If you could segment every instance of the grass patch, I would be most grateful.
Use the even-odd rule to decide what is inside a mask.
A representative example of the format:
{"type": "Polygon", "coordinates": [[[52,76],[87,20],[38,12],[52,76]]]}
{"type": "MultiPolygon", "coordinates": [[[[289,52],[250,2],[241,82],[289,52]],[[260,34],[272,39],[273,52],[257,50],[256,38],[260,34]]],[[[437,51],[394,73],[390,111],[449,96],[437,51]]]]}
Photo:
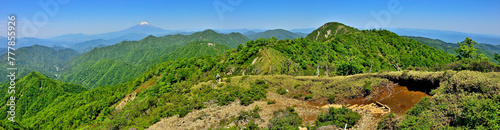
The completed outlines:
{"type": "Polygon", "coordinates": [[[268,105],[272,104],[275,104],[277,102],[274,100],[268,100],[267,103],[268,105]]]}
{"type": "Polygon", "coordinates": [[[299,94],[295,94],[293,97],[293,98],[298,99],[298,98],[302,97],[303,94],[301,93],[299,94]]]}
{"type": "Polygon", "coordinates": [[[282,95],[286,95],[284,94],[288,93],[287,90],[281,87],[277,89],[276,93],[282,95]]]}
{"type": "Polygon", "coordinates": [[[312,94],[308,94],[306,95],[305,95],[304,99],[307,100],[311,99],[315,96],[312,94]]]}

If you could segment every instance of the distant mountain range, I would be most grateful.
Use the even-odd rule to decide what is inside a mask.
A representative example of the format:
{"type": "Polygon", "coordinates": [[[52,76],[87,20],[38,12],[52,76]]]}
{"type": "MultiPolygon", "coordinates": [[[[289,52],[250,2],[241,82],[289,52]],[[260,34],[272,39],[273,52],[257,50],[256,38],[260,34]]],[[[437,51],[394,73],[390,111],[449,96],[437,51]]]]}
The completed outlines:
{"type": "Polygon", "coordinates": [[[148,22],[143,22],[141,23],[121,31],[105,33],[95,34],[90,35],[84,34],[71,34],[59,36],[47,39],[49,40],[56,41],[60,41],[72,43],[84,42],[86,41],[98,39],[103,39],[107,40],[114,39],[118,38],[124,40],[139,40],[149,35],[164,35],[172,33],[174,31],[162,29],[163,28],[156,27],[147,23],[148,22]],[[129,35],[126,37],[122,37],[126,35],[129,35]],[[130,34],[134,34],[135,35],[130,35],[130,34]]]}
{"type": "Polygon", "coordinates": [[[2,43],[6,44],[5,46],[0,46],[0,55],[4,55],[2,54],[7,53],[7,48],[7,44],[6,43],[8,42],[7,38],[0,36],[0,43],[2,43]]]}
{"type": "MultiPolygon", "coordinates": [[[[137,41],[143,39],[149,35],[158,36],[162,36],[172,34],[176,34],[189,35],[196,32],[190,31],[171,30],[167,30],[151,25],[145,21],[141,23],[126,29],[120,31],[96,34],[85,34],[81,33],[75,34],[68,34],[45,39],[30,37],[17,38],[18,41],[15,47],[18,48],[35,45],[40,45],[49,47],[66,48],[70,48],[76,50],[81,53],[87,52],[96,47],[103,47],[116,44],[123,41],[137,41]]],[[[250,38],[251,39],[255,39],[259,37],[267,38],[272,37],[276,37],[280,39],[284,39],[288,38],[291,39],[300,37],[304,37],[308,34],[303,32],[310,32],[314,29],[293,29],[294,32],[281,29],[270,30],[254,29],[219,29],[214,31],[218,33],[228,34],[233,33],[241,33],[250,38]]],[[[7,38],[3,37],[0,37],[0,41],[4,43],[7,42],[7,38]]],[[[7,44],[3,45],[0,45],[0,48],[7,48],[7,44]]],[[[1,54],[6,53],[1,51],[0,51],[1,54]]]]}
{"type": "Polygon", "coordinates": [[[241,33],[245,35],[244,33],[249,32],[253,32],[257,33],[266,31],[267,30],[257,29],[217,29],[213,30],[219,33],[223,33],[226,34],[230,33],[235,32],[241,33]]]}
{"type": "MultiPolygon", "coordinates": [[[[415,37],[403,37],[387,30],[361,30],[336,22],[329,22],[309,33],[306,37],[288,40],[264,39],[251,40],[239,32],[219,33],[213,30],[207,30],[186,35],[179,34],[157,37],[151,34],[138,41],[122,41],[116,44],[98,48],[94,48],[87,52],[80,54],[74,50],[55,45],[51,47],[36,45],[16,49],[16,56],[19,69],[16,74],[16,93],[6,94],[9,89],[0,89],[4,103],[0,101],[0,129],[158,129],[210,129],[209,127],[241,129],[268,125],[270,129],[285,128],[298,128],[304,118],[303,114],[309,114],[319,119],[313,119],[316,127],[328,128],[343,122],[330,116],[332,112],[345,111],[333,116],[349,118],[350,126],[355,125],[362,116],[346,108],[329,108],[330,114],[315,110],[319,104],[341,103],[349,99],[376,97],[378,89],[385,89],[388,85],[401,84],[403,88],[431,94],[421,100],[414,97],[408,97],[420,102],[411,108],[407,107],[398,116],[404,118],[385,116],[383,120],[399,120],[364,123],[370,125],[399,123],[394,129],[454,128],[461,129],[486,128],[494,129],[498,116],[498,78],[500,66],[489,62],[481,62],[477,67],[494,68],[496,72],[486,72],[465,71],[437,68],[443,66],[454,66],[461,68],[476,65],[458,61],[453,55],[437,49],[448,51],[453,49],[453,44],[434,39],[415,37]],[[8,111],[14,101],[8,101],[15,96],[16,114],[16,123],[7,123],[8,111]],[[480,118],[484,123],[475,126],[455,124],[480,118]],[[425,120],[438,121],[439,127],[428,125],[433,123],[425,120]],[[258,112],[274,112],[260,116],[258,112]],[[493,113],[476,117],[477,113],[493,113]],[[309,113],[322,113],[315,116],[309,113]],[[250,124],[244,126],[237,124],[250,124]]],[[[284,30],[270,30],[262,32],[249,31],[245,34],[261,37],[298,37],[294,33],[284,30]]],[[[101,45],[111,39],[93,39],[79,47],[101,45]]],[[[0,88],[7,88],[11,86],[7,78],[0,78],[0,88]]],[[[401,106],[411,106],[415,102],[408,105],[400,103],[390,104],[392,109],[401,106]]],[[[0,69],[1,74],[7,74],[6,69],[0,69]]],[[[6,53],[0,57],[6,62],[6,53]]],[[[137,33],[128,33],[121,36],[132,35],[137,33]]],[[[385,109],[389,107],[379,102],[385,109]]],[[[408,101],[406,96],[402,101],[408,101]]]]}
{"type": "MultiPolygon", "coordinates": [[[[148,35],[161,36],[173,33],[181,33],[175,31],[167,30],[157,27],[150,25],[146,22],[142,22],[142,23],[120,31],[114,32],[95,34],[90,35],[81,33],[77,34],[70,34],[58,36],[46,39],[42,39],[30,37],[17,38],[17,43],[15,47],[18,48],[35,45],[41,45],[51,47],[55,46],[75,49],[76,50],[81,53],[88,51],[95,47],[99,47],[112,45],[118,43],[122,41],[133,41],[140,40],[148,36],[148,35]]],[[[4,37],[0,37],[0,41],[5,42],[8,40],[4,37]]],[[[5,45],[0,45],[0,48],[6,48],[8,44],[3,44],[5,45]]]]}
{"type": "Polygon", "coordinates": [[[305,28],[301,29],[295,29],[289,30],[289,31],[299,35],[303,37],[306,37],[309,33],[313,32],[316,28],[305,28]]]}
{"type": "MultiPolygon", "coordinates": [[[[78,52],[72,49],[62,49],[56,50],[52,48],[44,46],[38,45],[32,45],[34,46],[22,47],[14,51],[16,60],[16,65],[18,69],[17,74],[19,76],[23,76],[33,71],[37,71],[47,75],[52,78],[57,78],[56,74],[60,74],[60,70],[66,61],[70,59],[79,55],[78,52]]],[[[7,53],[0,56],[1,61],[7,61],[7,53]]],[[[5,62],[1,63],[2,68],[7,68],[10,66],[5,62]]],[[[7,70],[1,68],[0,73],[6,74],[7,70]]],[[[5,79],[1,79],[0,82],[5,82],[5,79]]]]}
{"type": "Polygon", "coordinates": [[[306,37],[307,35],[308,34],[315,30],[315,28],[305,28],[303,29],[293,29],[289,30],[281,29],[272,29],[268,30],[258,29],[220,29],[214,30],[219,33],[223,33],[227,34],[233,32],[237,32],[242,34],[250,38],[251,39],[255,39],[253,38],[257,35],[253,35],[255,34],[264,36],[268,36],[265,34],[270,34],[271,36],[268,37],[276,37],[279,39],[281,39],[277,37],[282,37],[281,34],[277,35],[275,34],[278,33],[289,33],[285,35],[290,35],[287,37],[283,39],[290,38],[288,39],[298,38],[295,36],[289,37],[292,35],[298,35],[301,37],[306,37]],[[265,32],[267,33],[263,34],[257,34],[260,33],[264,33],[265,32]],[[267,31],[271,31],[270,32],[266,32],[267,31]],[[294,34],[289,34],[292,33],[294,34]]]}
{"type": "Polygon", "coordinates": [[[250,39],[254,40],[258,38],[268,38],[275,37],[279,39],[279,40],[283,40],[288,38],[289,39],[293,39],[303,37],[303,36],[296,34],[286,30],[280,29],[276,29],[272,30],[268,30],[263,32],[258,33],[253,31],[249,31],[245,33],[247,35],[244,35],[250,39]]]}
{"type": "Polygon", "coordinates": [[[67,61],[65,66],[61,68],[62,72],[58,77],[58,79],[66,82],[77,83],[89,88],[125,82],[137,76],[144,71],[156,64],[175,58],[185,58],[203,55],[217,55],[236,47],[237,45],[244,44],[250,39],[239,33],[221,34],[211,30],[206,30],[201,32],[197,32],[190,35],[182,35],[180,34],[157,37],[151,35],[139,41],[124,41],[114,45],[93,49],[74,58],[67,61]],[[210,42],[215,47],[208,46],[210,42]],[[204,44],[201,46],[194,46],[197,44],[204,44]],[[204,49],[206,43],[209,48],[204,49]],[[212,48],[213,51],[204,51],[212,48]],[[174,51],[182,54],[173,54],[174,51]],[[180,48],[186,45],[186,47],[180,48]]]}
{"type": "MultiPolygon", "coordinates": [[[[433,39],[424,37],[406,36],[402,36],[404,37],[418,41],[437,49],[454,55],[457,55],[457,52],[454,50],[460,47],[459,46],[457,43],[448,43],[438,39],[433,39]]],[[[489,58],[491,58],[492,60],[490,61],[495,62],[497,61],[493,60],[494,54],[496,53],[500,54],[500,45],[493,45],[480,43],[473,46],[477,49],[478,49],[477,52],[484,55],[489,58]]]]}
{"type": "MultiPolygon", "coordinates": [[[[43,39],[31,37],[17,38],[16,48],[37,45],[41,45],[54,48],[55,49],[70,48],[82,53],[89,51],[96,47],[103,47],[113,45],[125,41],[138,41],[150,35],[157,36],[162,36],[172,34],[178,34],[189,35],[195,32],[190,32],[175,30],[167,30],[151,25],[145,21],[134,26],[120,31],[96,34],[70,34],[58,36],[46,39],[43,39]]],[[[397,28],[387,28],[387,29],[401,36],[411,36],[424,37],[434,39],[439,39],[447,43],[454,43],[463,41],[467,36],[480,43],[486,43],[479,45],[486,47],[480,49],[493,48],[497,47],[493,45],[500,45],[500,36],[493,35],[466,33],[450,31],[419,29],[397,28]]],[[[303,29],[293,29],[289,30],[279,29],[270,30],[254,29],[218,29],[213,31],[220,33],[227,34],[234,33],[240,33],[252,40],[259,38],[265,38],[276,37],[279,39],[291,39],[305,37],[316,29],[312,28],[305,28],[303,29]]],[[[7,42],[7,37],[0,37],[0,42],[5,43],[7,42]]],[[[7,48],[7,44],[0,45],[0,48],[7,48]]],[[[0,50],[0,55],[8,52],[3,50],[0,50]]],[[[487,52],[494,52],[494,49],[487,52]]],[[[326,36],[328,32],[323,32],[326,36]]]]}
{"type": "Polygon", "coordinates": [[[445,42],[452,43],[462,42],[466,37],[468,37],[479,43],[485,43],[495,45],[500,45],[500,36],[498,35],[481,34],[473,33],[467,33],[452,31],[435,30],[423,29],[419,29],[397,28],[387,28],[387,30],[391,31],[399,35],[404,36],[414,36],[425,37],[433,39],[439,39],[445,42]]]}
{"type": "Polygon", "coordinates": [[[7,49],[8,48],[0,48],[0,55],[2,55],[8,52],[7,49]]]}

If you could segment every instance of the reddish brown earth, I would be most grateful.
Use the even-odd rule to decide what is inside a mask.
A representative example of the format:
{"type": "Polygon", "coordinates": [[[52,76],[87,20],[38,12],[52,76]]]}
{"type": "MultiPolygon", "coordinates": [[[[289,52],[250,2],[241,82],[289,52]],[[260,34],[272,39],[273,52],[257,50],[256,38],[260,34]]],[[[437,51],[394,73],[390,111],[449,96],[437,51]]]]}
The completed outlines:
{"type": "Polygon", "coordinates": [[[374,103],[378,101],[379,102],[383,104],[388,106],[390,108],[391,112],[399,114],[404,114],[424,97],[429,96],[430,96],[423,92],[419,91],[410,91],[404,86],[395,85],[397,86],[389,87],[375,87],[374,93],[378,93],[366,97],[360,96],[358,98],[352,99],[347,100],[347,104],[349,104],[354,105],[352,104],[364,105],[374,103]]]}

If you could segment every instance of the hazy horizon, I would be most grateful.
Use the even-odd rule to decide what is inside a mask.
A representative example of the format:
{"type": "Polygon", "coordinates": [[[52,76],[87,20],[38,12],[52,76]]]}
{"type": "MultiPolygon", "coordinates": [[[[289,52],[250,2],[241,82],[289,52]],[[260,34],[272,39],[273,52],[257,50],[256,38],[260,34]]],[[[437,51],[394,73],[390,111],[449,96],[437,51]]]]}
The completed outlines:
{"type": "MultiPolygon", "coordinates": [[[[357,1],[301,1],[297,0],[289,1],[278,0],[274,1],[248,1],[244,0],[236,1],[217,0],[203,1],[99,1],[96,0],[82,1],[61,0],[29,2],[15,1],[2,1],[10,6],[0,9],[2,16],[16,15],[18,23],[18,37],[26,37],[47,38],[69,34],[97,34],[123,30],[143,22],[168,30],[190,30],[199,31],[207,29],[219,30],[238,29],[260,29],[264,30],[273,29],[305,29],[316,28],[328,22],[340,22],[358,28],[403,28],[436,30],[495,35],[500,35],[500,13],[500,9],[495,5],[500,5],[500,1],[426,1],[399,0],[377,1],[364,1],[362,5],[357,1]],[[31,33],[24,34],[25,28],[34,29],[31,33]]],[[[0,20],[0,30],[6,30],[6,18],[0,20]]],[[[1,33],[0,35],[5,37],[7,33],[1,33]]]]}

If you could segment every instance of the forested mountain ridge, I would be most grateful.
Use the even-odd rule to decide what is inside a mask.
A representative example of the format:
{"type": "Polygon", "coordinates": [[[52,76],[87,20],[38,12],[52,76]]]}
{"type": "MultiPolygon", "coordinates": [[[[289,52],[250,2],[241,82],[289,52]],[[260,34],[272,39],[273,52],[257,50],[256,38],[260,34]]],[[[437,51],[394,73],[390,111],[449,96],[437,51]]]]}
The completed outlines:
{"type": "Polygon", "coordinates": [[[96,47],[102,47],[107,46],[111,43],[113,43],[112,41],[101,39],[95,39],[97,40],[84,41],[86,42],[71,44],[73,45],[69,45],[69,48],[75,49],[76,50],[80,52],[80,53],[84,53],[89,51],[96,47]]]}
{"type": "MultiPolygon", "coordinates": [[[[387,69],[392,70],[400,70],[409,67],[416,66],[431,67],[438,64],[449,63],[453,62],[453,56],[413,40],[406,39],[386,30],[364,30],[357,33],[353,33],[338,35],[333,35],[328,38],[332,39],[323,39],[327,42],[318,42],[303,38],[292,40],[285,40],[259,39],[247,42],[246,46],[238,47],[237,52],[229,55],[229,59],[234,59],[235,64],[247,63],[254,58],[260,48],[272,48],[276,50],[292,60],[280,65],[276,63],[276,66],[288,66],[287,71],[294,67],[298,67],[302,70],[300,75],[317,75],[319,71],[322,76],[326,72],[339,75],[346,75],[360,73],[374,72],[387,69]]],[[[272,71],[276,74],[282,73],[279,71],[272,71]]],[[[328,28],[335,29],[333,26],[328,28]]]]}
{"type": "Polygon", "coordinates": [[[232,48],[236,48],[238,45],[242,44],[251,39],[249,39],[240,33],[234,33],[224,34],[218,33],[213,30],[209,29],[206,30],[201,32],[197,32],[190,35],[187,35],[189,40],[181,42],[184,44],[188,43],[192,41],[211,41],[219,44],[226,45],[232,48]]]}
{"type": "Polygon", "coordinates": [[[454,49],[458,48],[458,44],[447,43],[441,40],[437,39],[432,39],[423,37],[407,36],[401,36],[404,37],[418,41],[437,49],[451,54],[456,55],[457,54],[455,50],[454,49]]]}
{"type": "MultiPolygon", "coordinates": [[[[13,56],[16,60],[16,65],[18,70],[16,75],[21,77],[33,71],[37,71],[47,75],[52,78],[57,78],[56,74],[60,74],[61,69],[66,61],[79,55],[79,53],[72,49],[67,49],[55,50],[49,47],[38,45],[35,45],[27,47],[22,47],[14,51],[15,56],[13,56]]],[[[0,66],[4,68],[10,68],[11,66],[6,62],[0,66]]],[[[0,59],[7,61],[7,54],[3,54],[0,59]]],[[[9,79],[5,78],[1,78],[0,81],[2,83],[6,82],[9,79]]],[[[2,69],[0,72],[6,74],[8,70],[2,69]]]]}
{"type": "Polygon", "coordinates": [[[250,34],[244,36],[248,37],[249,39],[256,40],[258,38],[268,38],[275,37],[279,39],[280,40],[284,40],[288,38],[289,39],[293,39],[303,37],[299,35],[289,31],[281,29],[276,29],[272,30],[268,30],[263,32],[258,33],[252,32],[246,32],[250,34]]]}
{"type": "MultiPolygon", "coordinates": [[[[38,72],[32,72],[17,80],[16,81],[16,87],[15,92],[11,94],[7,94],[7,89],[0,89],[0,93],[6,94],[0,97],[4,101],[10,101],[10,98],[13,94],[17,102],[15,106],[17,108],[15,112],[16,121],[22,124],[29,124],[29,122],[24,122],[26,118],[32,117],[39,114],[39,112],[46,108],[50,108],[53,107],[49,104],[54,104],[66,101],[65,98],[88,90],[80,85],[74,84],[65,83],[60,81],[55,80],[42,74],[38,72]]],[[[10,106],[5,105],[10,102],[0,102],[0,110],[2,110],[0,113],[0,119],[6,119],[7,113],[10,106]]],[[[1,88],[7,88],[11,85],[8,83],[1,84],[1,88]]]]}
{"type": "MultiPolygon", "coordinates": [[[[460,47],[459,46],[457,43],[447,43],[441,40],[437,39],[432,39],[423,37],[407,36],[402,36],[404,37],[418,41],[437,49],[454,55],[457,55],[457,52],[454,50],[460,47]]],[[[495,45],[480,43],[482,44],[476,44],[475,46],[478,50],[477,52],[481,54],[483,54],[487,57],[492,59],[493,63],[494,62],[496,61],[491,58],[493,58],[495,53],[500,53],[500,45],[495,46],[495,45]]]]}
{"type": "MultiPolygon", "coordinates": [[[[219,34],[212,30],[206,30],[201,32],[197,32],[190,35],[183,35],[179,34],[175,35],[168,35],[161,37],[156,37],[151,35],[139,41],[124,41],[118,44],[110,46],[92,49],[92,50],[68,61],[66,66],[62,70],[63,72],[58,79],[64,81],[79,84],[89,88],[94,88],[98,86],[109,85],[125,82],[137,76],[141,73],[154,65],[172,59],[168,56],[175,50],[178,49],[187,44],[194,41],[209,41],[219,45],[215,46],[216,51],[204,52],[197,52],[189,55],[183,54],[172,54],[173,56],[177,55],[182,57],[197,56],[208,54],[211,55],[217,55],[209,53],[223,53],[223,50],[230,50],[224,45],[233,46],[244,43],[249,39],[239,33],[219,34]]],[[[182,48],[187,52],[186,48],[182,48]]]]}
{"type": "MultiPolygon", "coordinates": [[[[313,95],[304,96],[304,100],[313,99],[326,99],[328,94],[323,94],[335,91],[342,98],[370,91],[366,86],[380,86],[388,79],[413,80],[420,82],[428,82],[441,81],[445,82],[440,89],[436,89],[432,93],[439,95],[449,94],[453,86],[460,91],[468,91],[478,94],[484,94],[491,90],[497,92],[499,80],[493,80],[499,73],[486,73],[465,71],[459,72],[448,71],[444,72],[410,72],[406,70],[402,72],[382,72],[387,70],[401,70],[413,67],[431,67],[441,64],[448,64],[456,60],[453,56],[413,40],[402,37],[386,30],[363,30],[358,32],[332,36],[322,42],[314,41],[305,38],[290,40],[278,40],[274,38],[249,41],[226,54],[215,57],[202,57],[170,61],[157,65],[133,82],[136,86],[149,86],[146,91],[142,91],[136,99],[128,103],[124,108],[109,115],[109,121],[103,121],[104,126],[89,128],[115,129],[144,128],[151,128],[152,122],[156,122],[175,119],[181,120],[190,113],[207,107],[209,102],[216,103],[221,106],[240,98],[239,103],[244,106],[251,104],[266,97],[267,93],[277,93],[292,98],[292,92],[287,95],[288,91],[304,91],[313,95]],[[290,77],[273,75],[302,75],[296,77],[318,75],[329,77],[335,75],[348,75],[369,72],[381,72],[348,76],[336,76],[342,81],[336,84],[346,83],[350,87],[338,89],[343,85],[321,85],[322,89],[316,90],[304,87],[312,84],[305,78],[299,79],[308,83],[286,84],[294,80],[290,77]],[[476,92],[468,89],[474,85],[462,82],[470,74],[476,79],[488,87],[483,87],[483,92],[476,92]],[[247,75],[261,75],[262,77],[249,80],[247,75]],[[223,76],[223,81],[216,81],[216,74],[223,76]],[[387,79],[379,79],[383,76],[387,79]],[[365,86],[364,90],[361,86],[365,86]]],[[[447,96],[439,96],[428,102],[424,101],[409,112],[409,116],[400,119],[401,124],[397,124],[397,128],[410,128],[414,127],[425,128],[430,125],[415,126],[412,122],[425,123],[424,119],[418,121],[416,115],[422,111],[427,111],[426,117],[453,110],[452,108],[438,108],[437,103],[447,96]]],[[[235,120],[251,124],[244,126],[240,125],[235,128],[251,127],[256,128],[248,120],[252,120],[242,112],[235,120]]],[[[465,115],[447,112],[456,116],[461,120],[466,121],[473,119],[465,115]]],[[[469,103],[457,102],[450,102],[459,109],[469,110],[461,106],[469,103]]],[[[207,115],[192,115],[196,121],[205,119],[207,115]]],[[[223,128],[226,124],[222,121],[212,127],[223,128]]],[[[330,82],[326,79],[315,76],[312,80],[330,82]]],[[[459,124],[449,124],[453,127],[472,128],[459,124]]],[[[173,128],[180,127],[185,128],[184,121],[179,125],[175,123],[173,128]]],[[[435,116],[431,119],[443,119],[451,116],[435,116]]],[[[481,108],[475,104],[470,104],[472,109],[481,108]]],[[[490,103],[498,105],[498,101],[486,100],[490,103]]],[[[272,105],[274,100],[267,100],[267,105],[272,105]]],[[[270,119],[268,127],[281,124],[273,124],[270,119]]],[[[476,98],[472,97],[463,99],[476,100],[476,98]]],[[[259,116],[251,116],[259,120],[259,116]]],[[[480,125],[488,126],[488,124],[482,123],[480,125]]],[[[303,98],[299,94],[298,98],[303,98]]],[[[434,125],[433,128],[440,126],[434,125]]]]}
{"type": "MultiPolygon", "coordinates": [[[[295,66],[302,70],[299,75],[318,75],[318,72],[322,74],[329,73],[335,75],[341,75],[371,72],[388,69],[393,70],[400,70],[408,67],[419,66],[431,67],[437,64],[450,63],[453,61],[453,56],[413,40],[406,39],[386,30],[358,30],[340,23],[332,22],[319,27],[305,38],[290,40],[279,40],[259,39],[247,42],[246,46],[238,47],[236,54],[229,55],[229,59],[234,58],[235,64],[248,63],[255,58],[257,53],[260,48],[272,48],[280,53],[291,59],[291,61],[283,61],[286,63],[275,63],[276,68],[285,67],[289,71],[295,66]],[[322,37],[315,37],[320,33],[322,37]],[[327,33],[330,29],[330,34],[327,33]]],[[[248,64],[247,68],[253,68],[248,64]]],[[[281,71],[273,71],[276,74],[281,71]]]]}
{"type": "Polygon", "coordinates": [[[124,41],[119,43],[115,45],[99,48],[94,49],[87,53],[83,54],[77,58],[70,62],[70,66],[73,62],[82,61],[95,61],[101,59],[110,59],[121,60],[128,63],[134,64],[138,64],[145,61],[153,59],[170,52],[181,46],[193,41],[210,41],[221,44],[226,45],[233,47],[236,47],[237,45],[245,43],[249,39],[238,33],[224,34],[219,34],[212,30],[205,30],[205,31],[194,33],[190,35],[183,35],[179,34],[175,35],[168,35],[161,37],[156,37],[151,35],[139,41],[124,41]]]}
{"type": "MultiPolygon", "coordinates": [[[[199,124],[190,128],[228,128],[232,122],[232,128],[249,128],[270,127],[270,129],[285,128],[291,129],[303,125],[309,128],[313,128],[349,120],[349,128],[360,118],[355,119],[356,114],[347,108],[334,109],[327,115],[322,114],[320,110],[314,110],[316,114],[309,117],[309,124],[303,123],[304,113],[313,113],[311,108],[320,108],[309,104],[332,104],[359,97],[369,97],[376,92],[372,88],[386,88],[398,80],[413,81],[424,84],[438,84],[439,88],[429,90],[432,97],[427,97],[408,112],[408,116],[398,115],[398,119],[383,120],[397,128],[441,128],[460,127],[464,129],[471,128],[493,128],[498,125],[498,115],[476,115],[475,112],[499,112],[495,108],[500,104],[498,72],[447,71],[427,72],[404,70],[415,67],[432,67],[452,63],[458,58],[417,41],[399,36],[387,30],[366,30],[348,29],[340,23],[327,23],[314,32],[322,35],[329,30],[338,30],[342,32],[319,37],[278,40],[277,38],[259,39],[249,41],[219,55],[175,59],[152,65],[144,71],[134,70],[121,71],[111,70],[105,72],[119,72],[125,74],[138,73],[142,74],[124,82],[113,85],[102,86],[65,97],[63,101],[53,103],[33,116],[27,117],[19,125],[31,129],[144,129],[165,121],[173,126],[164,128],[189,128],[187,125],[199,124]],[[230,107],[230,113],[219,116],[212,114],[222,111],[215,111],[226,106],[230,107]],[[439,104],[443,101],[449,101],[450,106],[439,104]],[[440,122],[432,126],[431,121],[440,122]],[[294,106],[297,104],[306,104],[306,106],[294,106]],[[329,118],[338,115],[343,118],[329,118]],[[201,111],[206,108],[212,112],[201,111]],[[478,82],[466,82],[471,79],[478,82]],[[455,113],[455,111],[464,111],[464,113],[455,113]],[[243,105],[245,110],[232,108],[241,108],[243,105]],[[280,111],[271,108],[285,109],[280,111]],[[211,123],[202,122],[207,120],[211,123]]],[[[210,45],[211,41],[195,41],[183,46],[187,49],[178,48],[174,50],[182,53],[194,51],[188,48],[205,47],[201,49],[215,49],[219,44],[210,45]]],[[[91,69],[111,68],[105,62],[113,62],[112,66],[131,65],[118,59],[97,60],[104,63],[89,68],[89,74],[95,73],[91,69]]],[[[150,37],[138,43],[148,44],[157,38],[150,37]]],[[[197,56],[197,53],[187,53],[191,56],[197,56]]],[[[122,70],[122,66],[113,69],[122,70]]],[[[1,123],[0,127],[6,127],[1,123]]]]}
{"type": "Polygon", "coordinates": [[[226,51],[232,50],[232,48],[228,46],[216,43],[209,41],[195,41],[187,44],[177,49],[168,55],[164,55],[157,60],[162,61],[173,60],[181,58],[187,58],[205,56],[215,56],[221,54],[222,54],[226,51]]]}
{"type": "Polygon", "coordinates": [[[345,25],[341,23],[335,22],[330,22],[323,25],[317,29],[310,33],[306,36],[307,39],[315,41],[324,41],[328,39],[332,36],[338,35],[351,33],[358,32],[359,30],[355,28],[348,26],[345,25]]]}

